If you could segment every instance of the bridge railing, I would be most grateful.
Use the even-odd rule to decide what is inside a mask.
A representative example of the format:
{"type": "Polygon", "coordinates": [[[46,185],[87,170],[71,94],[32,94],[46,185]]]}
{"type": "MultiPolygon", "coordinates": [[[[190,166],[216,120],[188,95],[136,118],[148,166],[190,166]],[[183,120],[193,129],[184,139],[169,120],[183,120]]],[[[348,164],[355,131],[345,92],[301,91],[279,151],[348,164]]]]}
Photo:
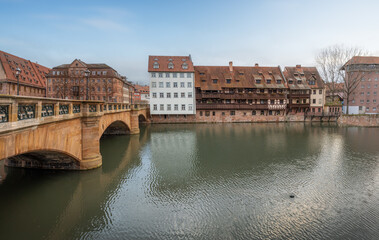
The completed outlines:
{"type": "Polygon", "coordinates": [[[79,100],[72,100],[48,98],[44,98],[21,96],[0,95],[0,132],[12,130],[22,127],[37,125],[43,123],[87,116],[94,116],[118,112],[141,109],[145,106],[136,105],[132,105],[125,103],[119,103],[95,101],[91,100],[87,101],[79,100]]]}

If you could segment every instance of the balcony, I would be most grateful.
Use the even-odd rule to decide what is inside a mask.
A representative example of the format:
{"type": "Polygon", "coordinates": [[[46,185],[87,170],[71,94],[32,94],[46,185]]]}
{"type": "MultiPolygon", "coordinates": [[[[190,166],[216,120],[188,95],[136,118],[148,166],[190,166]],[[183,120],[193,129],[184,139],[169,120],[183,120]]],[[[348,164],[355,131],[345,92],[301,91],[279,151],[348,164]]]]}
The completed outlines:
{"type": "Polygon", "coordinates": [[[286,94],[282,93],[275,93],[271,94],[267,93],[232,93],[234,94],[226,93],[197,93],[196,95],[196,99],[223,99],[286,99],[286,94]]]}
{"type": "Polygon", "coordinates": [[[263,110],[268,109],[268,104],[226,104],[214,103],[216,104],[211,103],[207,104],[208,103],[197,103],[196,105],[196,109],[199,110],[263,110]]]}

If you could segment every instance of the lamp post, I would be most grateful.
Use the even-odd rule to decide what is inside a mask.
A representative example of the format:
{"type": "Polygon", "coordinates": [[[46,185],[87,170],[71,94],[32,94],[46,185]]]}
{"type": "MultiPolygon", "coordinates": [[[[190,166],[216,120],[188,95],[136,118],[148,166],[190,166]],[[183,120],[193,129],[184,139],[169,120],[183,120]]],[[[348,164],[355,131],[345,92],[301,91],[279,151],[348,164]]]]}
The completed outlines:
{"type": "Polygon", "coordinates": [[[87,79],[86,80],[86,86],[87,84],[86,89],[86,100],[89,100],[88,89],[89,91],[89,79],[90,71],[88,69],[85,71],[85,75],[87,79]]]}
{"type": "Polygon", "coordinates": [[[19,76],[21,72],[21,71],[18,67],[16,70],[17,85],[17,95],[19,95],[19,76]]]}

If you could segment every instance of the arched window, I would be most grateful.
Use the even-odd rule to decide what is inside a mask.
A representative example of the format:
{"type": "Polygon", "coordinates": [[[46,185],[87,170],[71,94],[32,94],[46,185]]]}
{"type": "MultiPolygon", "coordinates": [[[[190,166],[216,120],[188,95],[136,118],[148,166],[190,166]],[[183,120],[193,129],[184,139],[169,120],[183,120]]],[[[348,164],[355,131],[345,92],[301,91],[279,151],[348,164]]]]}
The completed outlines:
{"type": "Polygon", "coordinates": [[[158,62],[154,62],[153,67],[154,69],[158,69],[159,67],[159,66],[158,62]]]}
{"type": "Polygon", "coordinates": [[[188,69],[188,64],[187,63],[183,63],[182,65],[182,69],[188,69]]]}
{"type": "Polygon", "coordinates": [[[175,68],[174,67],[174,64],[171,62],[168,63],[168,68],[171,69],[175,68]]]}

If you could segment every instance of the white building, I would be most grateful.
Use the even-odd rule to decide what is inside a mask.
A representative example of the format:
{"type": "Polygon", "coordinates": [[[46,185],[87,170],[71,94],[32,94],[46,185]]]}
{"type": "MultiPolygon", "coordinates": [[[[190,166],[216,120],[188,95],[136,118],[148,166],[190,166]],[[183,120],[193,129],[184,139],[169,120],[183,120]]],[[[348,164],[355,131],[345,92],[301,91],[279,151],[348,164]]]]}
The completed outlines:
{"type": "Polygon", "coordinates": [[[195,115],[196,113],[194,83],[194,67],[190,56],[149,56],[149,64],[148,68],[150,84],[150,113],[153,117],[158,115],[162,115],[165,117],[168,115],[195,115]]]}

